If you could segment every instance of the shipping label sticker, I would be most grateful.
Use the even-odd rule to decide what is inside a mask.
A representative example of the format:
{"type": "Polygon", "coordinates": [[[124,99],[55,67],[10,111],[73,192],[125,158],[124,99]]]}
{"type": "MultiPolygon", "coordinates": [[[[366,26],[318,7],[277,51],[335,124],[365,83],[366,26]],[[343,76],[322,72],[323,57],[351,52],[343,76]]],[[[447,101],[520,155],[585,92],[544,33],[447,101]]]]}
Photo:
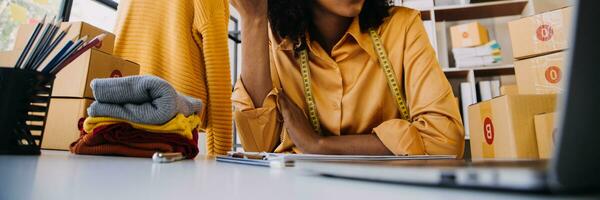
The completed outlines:
{"type": "Polygon", "coordinates": [[[562,75],[562,73],[559,67],[555,66],[550,66],[546,68],[545,73],[545,77],[546,81],[552,84],[557,84],[560,82],[562,75]]]}
{"type": "Polygon", "coordinates": [[[484,138],[486,142],[488,145],[492,145],[494,141],[494,127],[492,119],[489,117],[485,117],[483,121],[483,128],[484,138]]]}
{"type": "Polygon", "coordinates": [[[535,90],[536,94],[543,94],[558,93],[562,92],[561,83],[563,73],[559,65],[563,62],[562,57],[551,56],[543,59],[534,59],[533,63],[535,72],[534,81],[535,90]]]}
{"type": "Polygon", "coordinates": [[[562,14],[559,12],[550,12],[542,14],[538,17],[532,17],[532,23],[536,25],[533,35],[534,52],[538,53],[540,52],[547,51],[550,49],[558,49],[562,46],[564,46],[566,41],[560,41],[558,38],[564,37],[563,33],[566,27],[565,26],[562,14]]]}
{"type": "Polygon", "coordinates": [[[485,102],[480,104],[480,115],[482,119],[482,127],[483,133],[482,131],[483,136],[482,147],[482,154],[484,158],[494,158],[495,156],[494,144],[495,134],[493,119],[492,114],[492,108],[491,103],[485,102]]]}
{"type": "Polygon", "coordinates": [[[554,35],[554,31],[551,25],[545,24],[543,24],[539,26],[538,27],[536,30],[536,38],[540,41],[545,42],[551,40],[554,35]]]}
{"type": "Polygon", "coordinates": [[[122,77],[122,73],[118,70],[113,70],[111,73],[110,78],[118,78],[122,77]]]}

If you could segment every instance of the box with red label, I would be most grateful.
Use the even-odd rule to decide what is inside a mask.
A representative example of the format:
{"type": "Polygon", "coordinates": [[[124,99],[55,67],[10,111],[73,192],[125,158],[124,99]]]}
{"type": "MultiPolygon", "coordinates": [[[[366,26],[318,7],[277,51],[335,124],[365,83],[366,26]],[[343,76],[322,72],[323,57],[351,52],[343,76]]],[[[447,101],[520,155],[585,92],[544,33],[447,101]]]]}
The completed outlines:
{"type": "Polygon", "coordinates": [[[519,94],[553,94],[562,92],[563,88],[562,86],[564,69],[564,62],[566,54],[565,52],[552,53],[553,54],[515,61],[515,73],[519,94]]]}
{"type": "Polygon", "coordinates": [[[548,113],[544,114],[536,115],[534,119],[536,134],[539,156],[542,159],[548,159],[551,157],[557,135],[556,134],[556,127],[554,126],[555,118],[556,113],[548,113]]]}
{"type": "Polygon", "coordinates": [[[42,143],[42,148],[46,149],[61,150],[69,150],[69,145],[79,138],[80,132],[78,129],[78,125],[79,119],[87,117],[87,109],[94,100],[83,98],[52,98],[50,104],[49,110],[47,115],[46,124],[44,132],[44,137],[42,143]]]}
{"type": "Polygon", "coordinates": [[[469,121],[470,141],[472,159],[476,160],[493,159],[505,160],[508,159],[539,159],[534,122],[534,117],[536,114],[552,112],[555,110],[556,99],[556,95],[505,95],[490,100],[471,105],[468,110],[469,121]]]}
{"type": "Polygon", "coordinates": [[[489,38],[487,29],[478,22],[474,22],[466,24],[458,25],[450,27],[450,32],[451,36],[452,46],[454,48],[471,47],[485,44],[485,43],[489,42],[489,38]]]}
{"type": "MultiPolygon", "coordinates": [[[[138,64],[120,58],[106,53],[96,49],[90,49],[80,56],[58,73],[54,82],[52,94],[53,97],[93,98],[93,94],[89,85],[91,81],[96,78],[123,77],[122,76],[138,75],[140,70],[138,64]]],[[[7,59],[0,62],[3,66],[12,66],[17,59],[20,52],[16,50],[14,51],[0,53],[0,58],[7,59]]]]}
{"type": "Polygon", "coordinates": [[[527,17],[509,22],[508,24],[512,45],[514,58],[521,59],[563,50],[568,48],[569,32],[571,28],[572,7],[567,7],[565,8],[527,17]]]}

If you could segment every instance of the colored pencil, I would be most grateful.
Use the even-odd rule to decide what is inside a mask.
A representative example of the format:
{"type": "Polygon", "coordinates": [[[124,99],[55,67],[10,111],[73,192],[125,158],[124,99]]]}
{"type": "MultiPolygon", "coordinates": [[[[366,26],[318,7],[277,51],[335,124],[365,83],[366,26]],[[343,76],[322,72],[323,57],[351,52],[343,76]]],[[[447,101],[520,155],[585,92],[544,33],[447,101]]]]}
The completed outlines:
{"type": "Polygon", "coordinates": [[[61,64],[69,57],[69,56],[81,47],[82,47],[85,40],[87,40],[87,35],[76,41],[75,44],[62,56],[58,62],[54,63],[54,66],[50,66],[51,68],[49,73],[54,74],[55,74],[59,71],[65,66],[61,64]],[[59,67],[60,65],[60,69],[59,67]]]}
{"type": "Polygon", "coordinates": [[[51,24],[54,20],[55,22],[56,17],[54,17],[51,21],[50,23],[45,24],[45,28],[41,36],[38,40],[33,51],[25,63],[25,66],[22,67],[25,69],[29,69],[31,65],[35,60],[39,53],[43,47],[42,44],[44,44],[51,30],[53,25],[51,24]]]}
{"type": "Polygon", "coordinates": [[[93,47],[95,47],[99,48],[102,44],[103,39],[108,35],[104,33],[97,36],[85,44],[82,48],[78,50],[73,53],[58,66],[56,68],[59,70],[70,63],[77,58],[82,54],[93,47]]]}
{"type": "Polygon", "coordinates": [[[63,41],[64,38],[70,29],[71,28],[71,24],[69,24],[66,28],[61,31],[61,32],[57,37],[49,46],[43,54],[42,56],[34,66],[34,70],[37,70],[42,63],[44,61],[45,61],[48,56],[56,47],[59,43],[63,41]]]}
{"type": "Polygon", "coordinates": [[[37,24],[24,49],[22,51],[14,67],[15,68],[21,68],[20,66],[22,65],[24,60],[32,46],[34,42],[38,36],[42,27],[45,22],[46,18],[45,14],[41,21],[37,24]]]}
{"type": "Polygon", "coordinates": [[[63,47],[54,57],[43,69],[42,72],[47,73],[49,73],[51,69],[52,71],[52,66],[55,66],[55,63],[59,61],[59,60],[71,47],[74,43],[74,39],[71,40],[69,40],[63,47]]]}

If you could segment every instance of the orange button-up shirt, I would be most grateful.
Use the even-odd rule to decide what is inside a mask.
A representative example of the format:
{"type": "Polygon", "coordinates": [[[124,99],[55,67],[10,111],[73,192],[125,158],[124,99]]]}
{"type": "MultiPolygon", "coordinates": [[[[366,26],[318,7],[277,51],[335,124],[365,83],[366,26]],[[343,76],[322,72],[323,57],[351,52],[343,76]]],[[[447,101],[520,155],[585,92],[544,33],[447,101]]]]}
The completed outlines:
{"type": "MultiPolygon", "coordinates": [[[[390,9],[391,16],[377,29],[399,82],[404,84],[406,99],[412,121],[402,120],[394,98],[389,88],[383,71],[379,64],[370,35],[361,31],[356,17],[341,40],[333,48],[330,56],[317,42],[307,38],[313,92],[321,126],[324,132],[332,136],[375,133],[385,146],[396,155],[451,154],[462,158],[464,145],[464,131],[458,107],[450,85],[436,59],[436,55],[430,44],[418,11],[406,8],[398,7],[390,9]]],[[[265,99],[261,108],[256,108],[241,81],[236,84],[233,96],[235,110],[234,117],[243,147],[247,151],[259,151],[276,152],[297,151],[282,124],[277,109],[276,99],[279,91],[284,90],[289,98],[307,113],[307,106],[305,101],[299,63],[294,56],[292,43],[286,39],[282,40],[270,33],[270,67],[274,88],[265,99]]]]}

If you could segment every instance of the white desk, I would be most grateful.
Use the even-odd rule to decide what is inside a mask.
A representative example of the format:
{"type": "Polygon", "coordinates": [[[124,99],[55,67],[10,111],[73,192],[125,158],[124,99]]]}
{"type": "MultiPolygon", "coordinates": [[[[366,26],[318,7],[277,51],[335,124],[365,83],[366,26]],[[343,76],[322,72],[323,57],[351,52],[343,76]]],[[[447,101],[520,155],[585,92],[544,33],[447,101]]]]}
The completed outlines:
{"type": "Polygon", "coordinates": [[[365,200],[388,199],[480,199],[484,198],[495,199],[574,199],[569,196],[556,197],[550,196],[437,188],[378,183],[329,178],[306,174],[292,168],[278,169],[222,163],[200,156],[195,159],[167,164],[155,164],[149,159],[119,157],[74,155],[60,151],[43,151],[42,156],[14,156],[0,155],[0,200],[18,200],[22,199],[59,200],[73,199],[77,200],[148,199],[176,199],[180,200],[203,199],[207,200],[226,199],[258,199],[262,200],[315,199],[343,200],[356,199],[365,200]]]}

